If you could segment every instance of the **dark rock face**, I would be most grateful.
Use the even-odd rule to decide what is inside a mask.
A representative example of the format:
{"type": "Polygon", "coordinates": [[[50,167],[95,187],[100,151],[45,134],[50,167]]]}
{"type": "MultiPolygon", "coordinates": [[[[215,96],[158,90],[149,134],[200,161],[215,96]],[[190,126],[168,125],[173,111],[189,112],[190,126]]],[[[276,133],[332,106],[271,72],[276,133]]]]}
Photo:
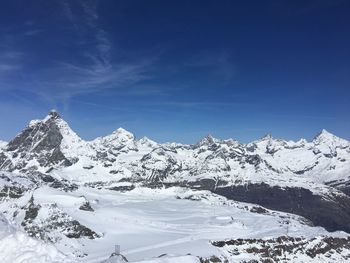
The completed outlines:
{"type": "Polygon", "coordinates": [[[208,190],[232,200],[258,204],[269,209],[296,214],[304,217],[312,221],[314,225],[323,227],[329,231],[343,230],[350,233],[350,197],[343,195],[329,195],[325,198],[319,195],[314,195],[310,190],[302,188],[291,188],[287,187],[283,188],[276,186],[270,186],[264,183],[260,184],[236,185],[227,187],[218,185],[218,183],[213,180],[201,180],[198,188],[198,183],[196,188],[208,190]]]}
{"type": "Polygon", "coordinates": [[[3,198],[9,197],[10,198],[20,198],[26,190],[16,186],[8,186],[4,185],[0,190],[0,199],[3,198]]]}
{"type": "Polygon", "coordinates": [[[325,183],[328,185],[337,189],[341,191],[345,194],[349,196],[350,196],[350,180],[343,180],[339,181],[332,181],[325,183]]]}
{"type": "Polygon", "coordinates": [[[199,257],[200,263],[228,263],[228,260],[226,259],[220,259],[220,258],[216,256],[212,256],[208,258],[204,258],[200,257],[200,259],[199,257]]]}
{"type": "Polygon", "coordinates": [[[18,135],[14,139],[8,143],[6,152],[14,158],[20,158],[21,162],[17,163],[14,167],[10,161],[3,153],[0,157],[0,168],[11,171],[24,168],[27,162],[35,158],[41,166],[46,167],[58,164],[68,166],[72,164],[63,154],[60,149],[61,142],[63,138],[55,121],[55,120],[60,117],[52,112],[51,118],[44,122],[41,121],[37,123],[28,126],[18,135]]]}
{"type": "MultiPolygon", "coordinates": [[[[30,222],[36,218],[38,214],[39,208],[40,210],[40,205],[36,205],[34,204],[34,200],[33,196],[32,196],[28,203],[26,207],[24,207],[25,211],[24,223],[26,221],[30,221],[30,222]]],[[[23,226],[23,221],[22,224],[23,226]]]]}
{"type": "Polygon", "coordinates": [[[350,232],[350,198],[342,196],[329,196],[328,201],[321,196],[313,194],[310,190],[301,188],[288,188],[272,187],[265,184],[261,184],[259,185],[250,185],[246,188],[245,186],[238,186],[221,188],[217,188],[214,192],[228,198],[240,201],[259,204],[267,208],[300,215],[312,221],[315,225],[324,227],[329,231],[344,230],[342,231],[350,232]]]}
{"type": "Polygon", "coordinates": [[[78,185],[75,184],[70,182],[69,181],[64,179],[60,180],[54,179],[49,185],[50,187],[63,190],[63,191],[68,192],[74,191],[78,189],[78,185]]]}
{"type": "Polygon", "coordinates": [[[346,187],[339,188],[339,190],[340,190],[347,195],[350,196],[350,186],[346,186],[346,187]]]}
{"type": "Polygon", "coordinates": [[[31,236],[42,239],[47,241],[54,242],[58,241],[61,237],[63,235],[69,238],[84,238],[93,239],[98,238],[101,236],[89,228],[81,224],[59,209],[56,204],[52,204],[48,206],[35,204],[33,197],[32,197],[26,206],[22,208],[25,212],[25,217],[21,224],[26,232],[31,236]],[[48,217],[44,219],[38,219],[38,213],[43,209],[47,211],[48,217]]]}
{"type": "Polygon", "coordinates": [[[14,198],[18,198],[22,197],[25,193],[27,190],[35,188],[35,185],[30,183],[30,181],[23,177],[17,177],[22,179],[28,183],[28,185],[23,185],[20,183],[14,181],[13,182],[11,177],[7,176],[6,174],[0,173],[0,180],[5,182],[4,184],[0,184],[0,201],[2,201],[2,199],[14,198]]]}
{"type": "MultiPolygon", "coordinates": [[[[328,262],[334,262],[333,254],[341,255],[342,260],[347,262],[350,258],[349,248],[350,250],[350,238],[339,238],[327,237],[307,239],[303,238],[296,238],[285,236],[279,236],[281,237],[270,239],[240,239],[212,242],[212,245],[219,248],[230,248],[228,253],[232,256],[238,256],[242,253],[247,254],[253,254],[260,257],[262,261],[260,262],[287,262],[293,260],[294,258],[298,258],[298,254],[303,254],[311,259],[315,259],[321,256],[326,257],[328,262]]],[[[221,260],[216,262],[222,262],[221,260]]]]}
{"type": "Polygon", "coordinates": [[[142,164],[142,169],[140,172],[140,176],[147,178],[148,181],[157,182],[163,181],[165,179],[169,176],[182,169],[181,165],[177,163],[177,160],[172,157],[168,152],[171,151],[176,152],[176,150],[172,150],[160,148],[157,148],[148,154],[144,155],[140,161],[142,164]],[[163,166],[160,170],[155,163],[162,163],[163,166]]]}
{"type": "Polygon", "coordinates": [[[79,208],[80,210],[93,212],[94,210],[91,206],[89,202],[87,200],[86,202],[82,204],[79,208]]]}
{"type": "Polygon", "coordinates": [[[121,192],[125,192],[130,191],[136,188],[135,187],[134,185],[126,185],[124,186],[116,186],[108,188],[110,190],[118,191],[121,192]]]}
{"type": "Polygon", "coordinates": [[[94,239],[100,237],[99,235],[92,230],[83,225],[82,225],[76,220],[72,220],[74,221],[68,221],[66,225],[64,226],[67,233],[65,235],[69,238],[80,238],[85,237],[89,239],[94,239]]]}

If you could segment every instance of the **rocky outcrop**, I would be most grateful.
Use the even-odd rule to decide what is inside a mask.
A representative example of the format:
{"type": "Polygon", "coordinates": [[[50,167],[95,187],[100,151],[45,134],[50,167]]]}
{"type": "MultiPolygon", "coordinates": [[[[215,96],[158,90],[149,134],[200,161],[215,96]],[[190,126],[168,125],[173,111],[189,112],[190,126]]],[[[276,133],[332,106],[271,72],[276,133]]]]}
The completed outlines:
{"type": "Polygon", "coordinates": [[[337,193],[331,193],[325,196],[312,193],[310,190],[304,188],[294,187],[287,187],[271,186],[263,183],[261,184],[239,185],[227,187],[218,187],[211,190],[215,193],[224,196],[229,199],[245,202],[258,204],[269,209],[281,211],[296,214],[304,217],[312,221],[314,225],[323,227],[330,231],[342,230],[350,233],[350,197],[343,194],[337,193]]]}
{"type": "Polygon", "coordinates": [[[46,119],[42,121],[33,121],[19,134],[11,141],[7,145],[6,150],[6,154],[3,153],[0,158],[0,169],[5,170],[12,171],[16,170],[25,171],[31,168],[35,169],[39,166],[44,167],[50,167],[59,164],[63,166],[69,166],[73,163],[65,157],[60,148],[63,137],[56,121],[61,117],[55,112],[51,112],[46,119]],[[29,164],[31,162],[34,164],[29,164]]]}
{"type": "Polygon", "coordinates": [[[48,241],[52,242],[56,242],[64,236],[75,239],[82,238],[94,239],[101,237],[96,232],[87,227],[83,225],[78,221],[59,209],[56,204],[48,204],[42,205],[34,203],[34,199],[32,196],[28,203],[22,209],[25,213],[24,219],[21,224],[24,229],[30,236],[42,239],[48,241]],[[44,216],[39,217],[41,212],[44,216]]]}
{"type": "MultiPolygon", "coordinates": [[[[301,255],[306,262],[346,262],[350,260],[350,238],[317,237],[310,239],[299,237],[280,236],[282,237],[270,239],[235,239],[223,241],[216,241],[212,242],[212,245],[225,252],[226,258],[230,262],[242,262],[238,259],[243,255],[251,255],[260,259],[259,262],[292,262],[293,260],[300,259],[301,255]]],[[[225,262],[225,259],[218,259],[221,261],[200,261],[203,262],[225,262]]]]}

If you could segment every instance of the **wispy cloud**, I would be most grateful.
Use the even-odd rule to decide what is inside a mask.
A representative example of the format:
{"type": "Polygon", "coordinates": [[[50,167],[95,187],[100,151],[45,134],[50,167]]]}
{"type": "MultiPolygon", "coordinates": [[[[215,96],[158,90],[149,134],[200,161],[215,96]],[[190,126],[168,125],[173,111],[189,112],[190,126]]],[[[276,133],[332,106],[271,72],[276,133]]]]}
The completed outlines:
{"type": "Polygon", "coordinates": [[[1,63],[0,66],[0,72],[9,72],[17,70],[20,68],[20,65],[14,64],[7,64],[1,63]]]}
{"type": "Polygon", "coordinates": [[[70,43],[84,46],[80,49],[77,49],[73,58],[65,57],[60,60],[56,60],[55,63],[48,68],[40,69],[36,74],[41,77],[33,80],[33,85],[37,88],[36,92],[42,97],[47,100],[61,100],[68,101],[75,96],[82,94],[102,91],[108,89],[112,89],[116,90],[130,87],[143,80],[148,79],[156,56],[143,58],[133,61],[119,60],[111,54],[115,50],[108,33],[98,25],[99,16],[97,11],[98,1],[94,1],[76,0],[77,1],[60,1],[61,13],[64,19],[71,24],[74,31],[75,39],[76,43],[70,43]]]}
{"type": "Polygon", "coordinates": [[[41,29],[30,29],[24,32],[25,37],[26,36],[34,36],[39,34],[43,32],[43,30],[41,29]]]}
{"type": "Polygon", "coordinates": [[[21,53],[7,50],[4,48],[6,50],[0,51],[0,73],[9,73],[14,72],[18,70],[22,67],[21,60],[22,55],[21,53]]]}

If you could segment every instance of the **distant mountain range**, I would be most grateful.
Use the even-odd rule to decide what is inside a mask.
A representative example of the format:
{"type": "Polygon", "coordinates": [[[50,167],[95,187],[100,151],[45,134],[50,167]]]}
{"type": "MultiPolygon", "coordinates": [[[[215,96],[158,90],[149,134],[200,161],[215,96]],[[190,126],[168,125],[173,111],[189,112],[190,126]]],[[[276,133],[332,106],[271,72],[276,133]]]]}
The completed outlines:
{"type": "Polygon", "coordinates": [[[347,191],[346,181],[350,179],[350,142],[323,130],[310,142],[303,139],[296,142],[276,139],[269,135],[247,144],[242,144],[232,139],[224,140],[216,139],[209,135],[196,144],[192,145],[173,143],[159,144],[147,138],[136,139],[133,134],[121,128],[104,137],[100,137],[92,141],[85,141],[79,137],[59,115],[54,111],[42,120],[34,120],[10,142],[1,142],[0,169],[7,171],[24,173],[47,174],[53,175],[59,172],[61,176],[66,175],[66,179],[79,182],[89,182],[119,180],[125,178],[155,182],[197,181],[203,179],[218,179],[229,184],[266,183],[270,185],[287,186],[296,185],[310,189],[316,189],[326,184],[336,185],[339,189],[347,191]],[[67,175],[71,169],[79,170],[79,175],[67,175]]]}
{"type": "MultiPolygon", "coordinates": [[[[296,142],[276,139],[269,135],[247,144],[243,144],[233,139],[222,140],[207,136],[196,144],[191,145],[175,143],[158,143],[146,138],[136,139],[133,134],[121,128],[106,136],[97,138],[92,141],[85,141],[78,136],[60,116],[57,112],[53,111],[42,120],[33,120],[10,142],[0,142],[0,169],[3,173],[2,180],[7,183],[2,185],[2,197],[19,197],[31,189],[46,186],[68,192],[82,187],[112,189],[118,191],[130,191],[139,186],[151,189],[159,189],[173,187],[181,187],[191,190],[206,190],[229,199],[260,205],[266,208],[303,216],[313,224],[324,227],[329,231],[342,230],[350,233],[350,142],[323,130],[311,142],[303,139],[296,142]]],[[[64,214],[58,213],[60,218],[67,223],[65,228],[72,235],[96,238],[101,234],[88,228],[64,214]]],[[[29,200],[26,205],[27,217],[21,224],[27,232],[40,235],[30,224],[30,216],[34,216],[39,205],[29,200]]],[[[87,201],[83,209],[92,209],[87,201]]],[[[57,209],[52,206],[49,210],[53,213],[57,209]]]]}

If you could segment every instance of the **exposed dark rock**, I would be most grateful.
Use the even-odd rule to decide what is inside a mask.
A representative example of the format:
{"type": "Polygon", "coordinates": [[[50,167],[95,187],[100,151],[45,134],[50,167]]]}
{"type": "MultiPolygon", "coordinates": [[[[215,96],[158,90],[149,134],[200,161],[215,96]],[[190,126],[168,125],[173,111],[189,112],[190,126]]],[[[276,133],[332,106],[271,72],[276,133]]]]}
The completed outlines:
{"type": "MultiPolygon", "coordinates": [[[[33,195],[24,209],[25,209],[25,214],[24,221],[31,221],[35,219],[37,217],[39,209],[40,209],[40,205],[36,205],[34,204],[34,200],[33,195]]],[[[22,222],[22,225],[24,225],[26,224],[22,222]]]]}
{"type": "Polygon", "coordinates": [[[64,192],[69,192],[74,191],[78,189],[78,185],[75,184],[70,182],[67,180],[60,180],[54,179],[54,181],[48,185],[51,186],[49,187],[60,189],[66,191],[64,192]]]}
{"type": "Polygon", "coordinates": [[[121,254],[113,253],[112,253],[108,260],[103,261],[100,263],[106,263],[106,262],[110,263],[113,262],[120,263],[125,262],[129,262],[125,256],[121,254]]]}
{"type": "Polygon", "coordinates": [[[32,237],[36,237],[43,236],[42,230],[41,232],[36,225],[33,226],[33,222],[37,216],[39,211],[41,207],[40,205],[35,205],[33,195],[26,206],[22,208],[25,212],[25,216],[24,219],[21,224],[24,228],[25,231],[32,237]]]}
{"type": "Polygon", "coordinates": [[[110,190],[118,191],[121,192],[125,192],[130,191],[136,188],[135,187],[134,185],[126,185],[124,186],[116,186],[108,188],[110,190]]]}
{"type": "Polygon", "coordinates": [[[301,188],[282,188],[276,186],[272,187],[265,184],[259,184],[261,185],[238,186],[222,188],[216,188],[214,192],[234,200],[258,204],[270,209],[297,214],[305,217],[310,220],[316,225],[325,227],[325,228],[330,231],[342,230],[350,233],[350,199],[344,196],[330,196],[328,200],[324,199],[323,196],[313,194],[310,190],[301,188]]]}
{"type": "Polygon", "coordinates": [[[350,186],[346,186],[342,187],[339,187],[338,189],[347,195],[350,196],[350,186]]]}
{"type": "Polygon", "coordinates": [[[260,156],[258,155],[248,155],[247,157],[246,155],[245,161],[250,164],[256,166],[258,166],[261,162],[262,164],[262,160],[260,156]]]}
{"type": "Polygon", "coordinates": [[[94,239],[100,236],[95,232],[85,226],[80,224],[77,220],[72,220],[74,221],[69,221],[65,227],[67,232],[65,235],[69,238],[78,238],[85,237],[90,239],[94,239]]]}
{"type": "Polygon", "coordinates": [[[294,171],[292,171],[296,174],[301,175],[307,172],[312,170],[318,163],[319,162],[314,162],[316,163],[312,166],[306,168],[302,170],[294,171]]]}
{"type": "Polygon", "coordinates": [[[335,188],[341,191],[345,194],[349,196],[350,196],[350,178],[346,179],[348,180],[340,180],[330,181],[326,183],[326,184],[335,188]]]}
{"type": "Polygon", "coordinates": [[[81,210],[93,212],[94,210],[91,206],[89,202],[87,201],[83,203],[79,208],[81,210]]]}
{"type": "Polygon", "coordinates": [[[56,234],[58,233],[62,234],[69,238],[84,238],[93,239],[101,237],[97,233],[73,219],[68,215],[59,209],[56,204],[52,204],[48,206],[41,207],[40,205],[35,205],[32,197],[27,206],[23,208],[25,211],[25,217],[21,224],[24,228],[24,229],[30,236],[42,239],[47,241],[54,242],[58,241],[61,238],[56,234]],[[45,219],[41,219],[37,218],[38,211],[42,209],[46,209],[45,213],[49,214],[45,219]]]}
{"type": "Polygon", "coordinates": [[[26,190],[20,187],[14,186],[10,186],[4,185],[0,190],[0,198],[6,197],[13,198],[20,198],[26,190]]]}
{"type": "Polygon", "coordinates": [[[206,258],[199,257],[201,258],[199,258],[200,262],[201,263],[228,263],[228,260],[226,259],[221,259],[218,257],[213,255],[213,256],[206,258]]]}
{"type": "Polygon", "coordinates": [[[284,236],[279,236],[281,237],[270,239],[237,239],[222,241],[215,241],[211,244],[220,248],[226,247],[229,248],[229,253],[233,256],[238,255],[241,253],[247,253],[252,254],[261,258],[262,262],[286,262],[298,257],[298,254],[305,254],[311,259],[321,256],[329,257],[329,262],[333,261],[331,258],[333,254],[340,255],[344,261],[348,261],[350,258],[350,238],[345,238],[323,237],[309,239],[284,236]]]}
{"type": "Polygon", "coordinates": [[[50,118],[44,122],[40,121],[27,126],[24,130],[11,141],[7,144],[6,152],[12,155],[12,158],[16,158],[20,154],[21,161],[17,162],[15,166],[12,163],[4,154],[0,154],[0,168],[8,171],[21,170],[27,165],[27,161],[31,160],[35,158],[40,165],[44,167],[49,167],[49,170],[54,165],[70,166],[73,163],[65,157],[61,151],[60,147],[63,137],[57,125],[56,121],[60,116],[52,113],[50,113],[50,118]]]}
{"type": "Polygon", "coordinates": [[[55,181],[55,178],[47,174],[41,174],[41,180],[46,183],[50,183],[55,181]]]}
{"type": "Polygon", "coordinates": [[[268,210],[267,210],[262,207],[253,206],[250,210],[250,212],[262,214],[267,214],[269,213],[268,210]]]}
{"type": "Polygon", "coordinates": [[[192,183],[191,187],[198,189],[208,190],[232,200],[257,204],[265,207],[269,209],[296,214],[304,217],[312,221],[314,225],[323,227],[330,231],[342,230],[350,233],[350,197],[343,195],[328,195],[327,199],[320,195],[313,194],[310,190],[302,188],[298,188],[271,186],[264,183],[259,184],[239,185],[235,185],[227,187],[217,185],[214,180],[207,180],[200,180],[197,184],[192,183]]]}

